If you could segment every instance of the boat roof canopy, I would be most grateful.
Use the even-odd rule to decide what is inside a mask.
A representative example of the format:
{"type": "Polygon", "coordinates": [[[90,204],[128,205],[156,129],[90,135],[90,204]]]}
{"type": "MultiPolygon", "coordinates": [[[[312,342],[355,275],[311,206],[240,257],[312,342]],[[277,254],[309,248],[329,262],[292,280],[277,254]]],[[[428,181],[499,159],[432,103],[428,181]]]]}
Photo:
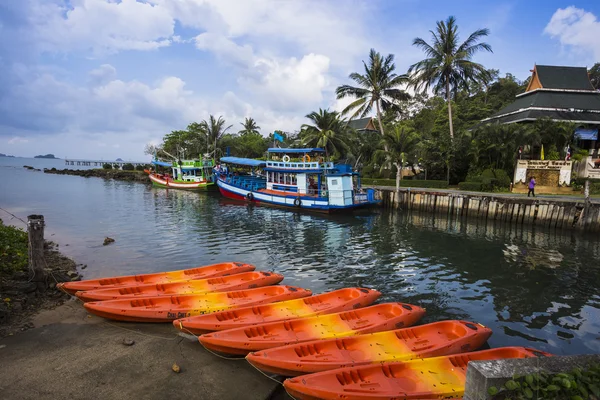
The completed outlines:
{"type": "Polygon", "coordinates": [[[303,153],[301,154],[308,153],[315,153],[313,152],[325,153],[325,150],[322,148],[269,148],[268,151],[270,153],[303,153]]]}
{"type": "Polygon", "coordinates": [[[155,165],[166,167],[172,167],[172,164],[169,162],[165,162],[157,160],[153,160],[151,163],[155,165]]]}
{"type": "Polygon", "coordinates": [[[223,157],[219,160],[223,163],[249,166],[254,167],[266,166],[266,162],[262,160],[250,159],[251,158],[229,157],[223,157]]]}

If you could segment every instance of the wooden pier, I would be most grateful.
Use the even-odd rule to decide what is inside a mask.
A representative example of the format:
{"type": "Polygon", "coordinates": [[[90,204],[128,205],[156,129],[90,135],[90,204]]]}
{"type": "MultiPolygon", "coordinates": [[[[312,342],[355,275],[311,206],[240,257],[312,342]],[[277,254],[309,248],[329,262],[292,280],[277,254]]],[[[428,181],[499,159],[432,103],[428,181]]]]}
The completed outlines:
{"type": "Polygon", "coordinates": [[[587,202],[582,199],[567,200],[563,199],[533,198],[485,193],[478,194],[470,192],[464,194],[457,191],[440,191],[411,188],[402,188],[398,191],[393,188],[376,188],[379,192],[384,207],[390,209],[399,209],[409,211],[427,212],[437,215],[457,216],[497,221],[518,225],[533,225],[556,229],[574,229],[592,232],[600,232],[600,202],[587,202]]]}
{"type": "Polygon", "coordinates": [[[74,159],[65,159],[65,165],[70,166],[96,166],[101,167],[105,164],[110,164],[114,167],[117,166],[121,169],[124,164],[131,164],[134,166],[143,165],[147,165],[151,162],[130,161],[126,161],[120,160],[121,161],[101,160],[96,160],[74,159]]]}

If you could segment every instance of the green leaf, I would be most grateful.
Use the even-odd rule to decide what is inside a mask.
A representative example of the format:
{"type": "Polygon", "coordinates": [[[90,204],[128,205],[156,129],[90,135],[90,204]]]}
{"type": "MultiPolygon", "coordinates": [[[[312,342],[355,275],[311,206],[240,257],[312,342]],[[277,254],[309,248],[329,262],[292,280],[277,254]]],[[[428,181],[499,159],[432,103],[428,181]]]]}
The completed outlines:
{"type": "Polygon", "coordinates": [[[573,400],[584,400],[581,396],[575,395],[573,397],[572,395],[570,399],[573,400]]]}
{"type": "Polygon", "coordinates": [[[556,385],[550,384],[552,385],[548,385],[546,389],[549,391],[559,391],[560,389],[560,387],[556,385]]]}
{"type": "Polygon", "coordinates": [[[496,396],[494,395],[498,394],[498,389],[494,386],[488,388],[488,394],[491,396],[496,396]]]}
{"type": "Polygon", "coordinates": [[[571,381],[570,381],[567,379],[562,379],[562,386],[567,389],[570,389],[571,387],[571,381]]]}
{"type": "Polygon", "coordinates": [[[527,375],[525,379],[528,384],[531,385],[533,383],[534,379],[532,375],[530,374],[528,375],[527,375]]]}
{"type": "Polygon", "coordinates": [[[533,393],[531,389],[529,388],[525,388],[524,392],[526,397],[529,399],[533,398],[533,393]]]}
{"type": "Polygon", "coordinates": [[[588,387],[591,392],[597,397],[600,397],[600,389],[594,384],[589,384],[588,387]]]}

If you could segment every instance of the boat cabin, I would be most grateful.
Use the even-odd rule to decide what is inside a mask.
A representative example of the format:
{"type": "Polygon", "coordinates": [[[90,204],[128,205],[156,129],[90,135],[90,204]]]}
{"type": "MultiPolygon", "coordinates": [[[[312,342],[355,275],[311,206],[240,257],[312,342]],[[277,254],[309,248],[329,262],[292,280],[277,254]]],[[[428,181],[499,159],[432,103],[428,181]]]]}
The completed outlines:
{"type": "Polygon", "coordinates": [[[212,172],[214,165],[213,160],[207,159],[202,160],[198,159],[191,160],[177,160],[172,163],[155,160],[151,162],[152,164],[164,167],[171,167],[172,173],[170,177],[173,181],[188,182],[201,182],[211,180],[212,172]]]}

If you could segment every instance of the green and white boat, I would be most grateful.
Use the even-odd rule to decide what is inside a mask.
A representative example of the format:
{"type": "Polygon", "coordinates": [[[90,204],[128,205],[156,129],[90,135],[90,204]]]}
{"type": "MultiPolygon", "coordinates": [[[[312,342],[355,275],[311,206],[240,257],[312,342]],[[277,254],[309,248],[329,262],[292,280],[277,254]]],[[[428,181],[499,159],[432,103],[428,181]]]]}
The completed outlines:
{"type": "Polygon", "coordinates": [[[156,159],[152,161],[153,165],[171,168],[172,173],[159,173],[153,170],[146,170],[154,186],[164,188],[201,191],[215,186],[212,177],[213,174],[214,160],[210,159],[177,160],[171,163],[162,161],[156,159]]]}

